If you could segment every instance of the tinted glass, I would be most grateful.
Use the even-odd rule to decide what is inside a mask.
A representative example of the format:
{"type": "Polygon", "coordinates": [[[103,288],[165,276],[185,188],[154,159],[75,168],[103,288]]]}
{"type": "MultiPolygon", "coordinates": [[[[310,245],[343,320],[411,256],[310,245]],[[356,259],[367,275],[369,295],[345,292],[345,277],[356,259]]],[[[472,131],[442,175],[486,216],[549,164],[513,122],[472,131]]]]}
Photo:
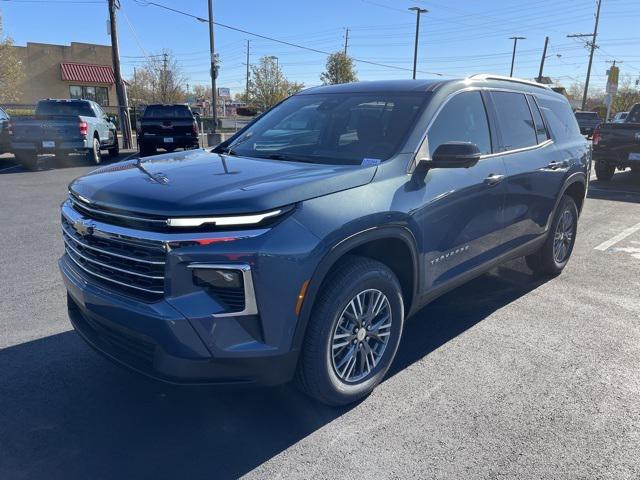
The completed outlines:
{"type": "Polygon", "coordinates": [[[144,116],[146,118],[194,118],[189,108],[184,105],[150,105],[145,109],[144,116]]]}
{"type": "Polygon", "coordinates": [[[495,106],[501,131],[503,147],[506,150],[510,150],[532,146],[538,144],[533,121],[527,101],[524,95],[519,93],[503,92],[492,92],[492,96],[495,106]]]}
{"type": "Polygon", "coordinates": [[[491,140],[485,105],[479,91],[460,93],[449,100],[438,114],[428,132],[428,142],[430,157],[439,145],[453,141],[471,142],[477,145],[481,153],[486,154],[491,153],[491,140]]]}
{"type": "Polygon", "coordinates": [[[578,124],[575,116],[572,111],[570,106],[566,100],[542,96],[538,98],[538,103],[552,135],[556,141],[562,141],[574,139],[581,136],[578,124]]]}
{"type": "Polygon", "coordinates": [[[631,110],[628,114],[625,120],[625,123],[640,123],[640,104],[636,104],[631,110]]]}
{"type": "Polygon", "coordinates": [[[534,122],[538,143],[542,143],[550,138],[545,126],[540,112],[535,100],[532,96],[527,96],[529,103],[534,122]]]}
{"type": "Polygon", "coordinates": [[[8,115],[4,112],[4,110],[0,108],[0,120],[4,120],[8,119],[8,115]]]}
{"type": "Polygon", "coordinates": [[[361,164],[365,158],[370,161],[385,160],[397,152],[412,127],[418,112],[429,95],[424,93],[371,92],[365,93],[304,94],[291,97],[267,113],[248,129],[233,148],[234,153],[245,156],[334,164],[361,164]]]}
{"type": "Polygon", "coordinates": [[[37,103],[36,111],[36,115],[52,115],[75,116],[88,116],[93,117],[95,115],[89,103],[87,102],[77,102],[41,101],[37,103]]]}

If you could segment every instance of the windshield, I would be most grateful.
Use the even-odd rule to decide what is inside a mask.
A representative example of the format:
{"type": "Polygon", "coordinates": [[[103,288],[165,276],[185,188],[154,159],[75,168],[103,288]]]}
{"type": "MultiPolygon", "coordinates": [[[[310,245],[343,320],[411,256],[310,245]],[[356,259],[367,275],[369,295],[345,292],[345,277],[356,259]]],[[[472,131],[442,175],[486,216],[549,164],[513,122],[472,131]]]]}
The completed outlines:
{"type": "Polygon", "coordinates": [[[419,110],[427,98],[427,93],[394,93],[381,93],[307,94],[293,96],[266,114],[237,139],[237,145],[231,147],[235,155],[336,164],[359,164],[386,160],[396,153],[411,128],[419,110]]]}
{"type": "Polygon", "coordinates": [[[189,119],[193,117],[189,108],[184,105],[151,105],[146,108],[144,114],[144,118],[185,118],[189,119]]]}
{"type": "Polygon", "coordinates": [[[37,104],[36,115],[49,116],[59,115],[62,116],[95,116],[88,102],[78,102],[56,101],[42,101],[37,104]]]}

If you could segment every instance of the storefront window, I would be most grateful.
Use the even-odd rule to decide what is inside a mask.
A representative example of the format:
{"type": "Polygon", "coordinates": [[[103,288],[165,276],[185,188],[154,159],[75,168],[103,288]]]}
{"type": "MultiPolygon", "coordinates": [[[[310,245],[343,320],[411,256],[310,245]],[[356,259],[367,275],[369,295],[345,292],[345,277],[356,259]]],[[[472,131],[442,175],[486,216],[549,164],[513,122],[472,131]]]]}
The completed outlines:
{"type": "Polygon", "coordinates": [[[75,99],[83,99],[95,101],[102,106],[109,106],[108,91],[108,87],[80,86],[75,86],[73,85],[68,88],[70,88],[70,98],[75,99]]]}

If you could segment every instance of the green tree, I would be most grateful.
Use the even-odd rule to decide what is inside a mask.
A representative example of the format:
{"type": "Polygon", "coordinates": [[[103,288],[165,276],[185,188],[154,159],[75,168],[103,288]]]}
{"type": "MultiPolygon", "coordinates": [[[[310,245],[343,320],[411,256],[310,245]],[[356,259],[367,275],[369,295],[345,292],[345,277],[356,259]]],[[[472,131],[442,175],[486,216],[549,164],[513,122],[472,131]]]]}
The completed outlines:
{"type": "Polygon", "coordinates": [[[332,84],[338,84],[354,82],[358,80],[354,65],[353,59],[343,52],[337,52],[328,56],[326,63],[326,70],[319,76],[324,85],[332,84]]]}
{"type": "Polygon", "coordinates": [[[640,91],[631,77],[625,77],[620,83],[617,93],[613,99],[612,108],[612,112],[616,113],[619,112],[629,111],[633,105],[640,102],[640,91]]]}
{"type": "Polygon", "coordinates": [[[0,103],[5,103],[18,102],[21,94],[19,87],[25,77],[23,65],[15,52],[12,39],[4,35],[1,15],[0,17],[0,103]]]}
{"type": "Polygon", "coordinates": [[[249,88],[249,103],[262,110],[266,110],[285,98],[303,89],[304,84],[287,80],[274,57],[262,57],[257,65],[251,67],[252,73],[249,88]]]}

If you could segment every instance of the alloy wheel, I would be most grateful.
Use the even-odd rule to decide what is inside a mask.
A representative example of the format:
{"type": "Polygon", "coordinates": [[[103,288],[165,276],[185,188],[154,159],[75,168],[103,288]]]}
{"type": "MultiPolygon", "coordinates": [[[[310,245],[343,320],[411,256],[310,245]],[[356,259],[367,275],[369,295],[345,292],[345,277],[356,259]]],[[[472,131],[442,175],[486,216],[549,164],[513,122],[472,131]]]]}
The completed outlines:
{"type": "Polygon", "coordinates": [[[569,255],[571,246],[574,236],[576,223],[573,212],[569,209],[565,209],[562,213],[557,225],[554,235],[553,253],[555,261],[560,264],[566,261],[569,255]]]}
{"type": "Polygon", "coordinates": [[[386,349],[391,334],[392,316],[391,306],[386,295],[377,289],[369,289],[361,292],[351,299],[340,315],[334,330],[329,347],[333,370],[339,379],[347,383],[358,383],[370,375],[379,363],[386,349]]]}

